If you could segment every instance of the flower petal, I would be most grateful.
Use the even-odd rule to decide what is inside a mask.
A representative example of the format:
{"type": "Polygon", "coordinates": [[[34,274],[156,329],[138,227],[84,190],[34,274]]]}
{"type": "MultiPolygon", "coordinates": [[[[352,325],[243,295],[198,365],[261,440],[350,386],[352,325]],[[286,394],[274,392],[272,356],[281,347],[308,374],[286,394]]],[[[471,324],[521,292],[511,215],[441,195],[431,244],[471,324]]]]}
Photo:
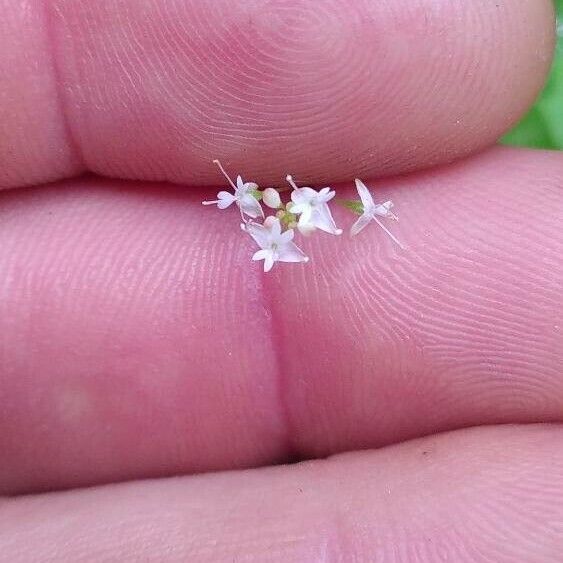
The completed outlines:
{"type": "Polygon", "coordinates": [[[298,190],[301,194],[306,200],[311,202],[311,201],[315,200],[318,196],[318,192],[312,188],[308,187],[303,187],[298,190]]]}
{"type": "MultiPolygon", "coordinates": [[[[302,209],[300,212],[301,214],[299,220],[299,225],[304,226],[310,224],[311,222],[313,210],[311,206],[307,204],[303,204],[302,209]]],[[[296,214],[295,210],[292,207],[292,213],[296,214]]]]}
{"type": "Polygon", "coordinates": [[[262,225],[266,228],[271,232],[271,229],[274,223],[280,220],[275,216],[270,216],[266,217],[262,225]]]}
{"type": "Polygon", "coordinates": [[[295,234],[293,229],[289,229],[280,234],[279,240],[281,245],[291,242],[293,239],[295,234]]]}
{"type": "Polygon", "coordinates": [[[368,189],[365,185],[361,179],[355,179],[355,182],[357,190],[364,208],[364,210],[368,211],[372,209],[375,205],[371,194],[368,189]]]}
{"type": "Polygon", "coordinates": [[[295,203],[286,209],[295,215],[303,213],[304,210],[310,208],[310,205],[307,203],[303,203],[295,204],[295,203]]]}
{"type": "Polygon", "coordinates": [[[392,202],[389,201],[382,204],[376,204],[373,210],[377,215],[382,216],[387,216],[390,212],[390,210],[393,206],[392,202]]]}
{"type": "Polygon", "coordinates": [[[275,218],[274,219],[271,223],[271,227],[270,225],[269,230],[271,234],[271,239],[278,242],[281,236],[281,223],[279,219],[275,218]]]}
{"type": "Polygon", "coordinates": [[[253,254],[252,259],[253,261],[264,260],[272,252],[268,249],[262,249],[257,251],[253,254]]]}
{"type": "Polygon", "coordinates": [[[309,258],[292,242],[287,243],[279,247],[278,252],[278,261],[283,262],[293,263],[302,262],[308,262],[309,258]]]}
{"type": "Polygon", "coordinates": [[[271,252],[265,256],[264,263],[264,272],[269,272],[272,268],[274,265],[275,261],[271,252]]]}
{"type": "Polygon", "coordinates": [[[325,203],[316,206],[313,210],[310,222],[316,227],[328,233],[338,235],[342,233],[342,230],[337,227],[335,223],[328,205],[325,203]]]}
{"type": "Polygon", "coordinates": [[[262,225],[253,222],[249,222],[249,223],[241,225],[244,231],[248,233],[254,240],[260,248],[265,249],[269,248],[270,244],[270,232],[267,228],[262,225]]]}
{"type": "Polygon", "coordinates": [[[264,217],[263,209],[257,199],[251,194],[248,193],[243,195],[239,198],[238,203],[243,213],[247,215],[252,218],[264,217]]]}
{"type": "Polygon", "coordinates": [[[291,199],[294,204],[299,205],[307,204],[309,203],[306,198],[304,194],[302,193],[300,189],[294,189],[291,194],[291,199]]]}
{"type": "Polygon", "coordinates": [[[326,187],[320,190],[317,198],[318,202],[323,203],[327,203],[335,197],[336,193],[336,192],[329,187],[326,187]]]}
{"type": "Polygon", "coordinates": [[[301,234],[305,236],[309,236],[316,231],[316,227],[310,223],[306,223],[308,224],[297,225],[297,228],[301,234]]]}
{"type": "Polygon", "coordinates": [[[397,216],[392,213],[391,210],[393,208],[393,204],[390,200],[386,202],[375,206],[373,210],[375,214],[380,216],[390,218],[388,219],[398,220],[397,216]]]}
{"type": "Polygon", "coordinates": [[[353,236],[357,235],[360,231],[364,229],[372,220],[372,216],[368,214],[364,213],[358,219],[352,226],[350,230],[350,235],[353,236]]]}
{"type": "Polygon", "coordinates": [[[219,200],[217,203],[218,208],[221,209],[225,209],[231,205],[232,203],[236,201],[236,197],[232,194],[228,192],[224,191],[220,191],[218,195],[219,200]]]}

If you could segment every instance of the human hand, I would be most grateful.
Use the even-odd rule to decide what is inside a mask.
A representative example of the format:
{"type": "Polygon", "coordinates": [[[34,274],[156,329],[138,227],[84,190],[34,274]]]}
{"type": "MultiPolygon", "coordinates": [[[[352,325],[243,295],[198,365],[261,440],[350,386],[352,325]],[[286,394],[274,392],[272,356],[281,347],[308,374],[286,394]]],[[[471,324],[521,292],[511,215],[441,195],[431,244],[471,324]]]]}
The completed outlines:
{"type": "Polygon", "coordinates": [[[2,4],[0,72],[0,186],[0,229],[0,489],[7,497],[0,502],[0,561],[442,561],[559,561],[563,546],[563,432],[557,424],[563,419],[563,232],[563,154],[494,148],[470,157],[490,145],[528,108],[546,76],[553,45],[553,14],[548,0],[257,1],[197,0],[13,3],[2,4]],[[222,181],[211,161],[214,157],[263,186],[281,182],[287,173],[314,184],[345,182],[339,191],[352,190],[351,178],[396,175],[370,182],[383,197],[392,196],[401,220],[395,231],[407,248],[400,250],[373,228],[354,239],[318,236],[304,242],[313,260],[308,265],[284,265],[265,276],[249,259],[253,247],[237,231],[237,218],[200,207],[222,181]],[[315,460],[295,465],[267,466],[304,459],[315,460]]]}

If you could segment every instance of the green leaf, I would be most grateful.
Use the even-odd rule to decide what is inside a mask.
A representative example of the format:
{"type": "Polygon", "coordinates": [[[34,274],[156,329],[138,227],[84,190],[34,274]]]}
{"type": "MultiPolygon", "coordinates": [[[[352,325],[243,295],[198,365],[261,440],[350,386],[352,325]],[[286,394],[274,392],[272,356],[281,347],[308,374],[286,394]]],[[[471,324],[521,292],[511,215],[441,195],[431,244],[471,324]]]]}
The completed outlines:
{"type": "Polygon", "coordinates": [[[556,0],[556,6],[558,17],[558,41],[552,69],[545,88],[534,106],[515,128],[506,135],[502,140],[505,144],[546,149],[556,149],[563,150],[563,0],[556,0]]]}

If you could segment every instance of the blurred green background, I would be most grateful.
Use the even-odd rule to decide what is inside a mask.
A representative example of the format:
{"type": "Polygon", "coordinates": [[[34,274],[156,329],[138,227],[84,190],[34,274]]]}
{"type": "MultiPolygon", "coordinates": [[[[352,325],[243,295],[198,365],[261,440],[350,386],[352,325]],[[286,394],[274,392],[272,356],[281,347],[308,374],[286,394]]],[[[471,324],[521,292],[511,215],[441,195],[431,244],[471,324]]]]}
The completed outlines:
{"type": "Polygon", "coordinates": [[[513,145],[538,148],[563,150],[563,0],[555,0],[558,17],[557,27],[558,31],[558,40],[554,63],[549,79],[544,90],[534,106],[518,125],[503,138],[503,143],[513,145]]]}

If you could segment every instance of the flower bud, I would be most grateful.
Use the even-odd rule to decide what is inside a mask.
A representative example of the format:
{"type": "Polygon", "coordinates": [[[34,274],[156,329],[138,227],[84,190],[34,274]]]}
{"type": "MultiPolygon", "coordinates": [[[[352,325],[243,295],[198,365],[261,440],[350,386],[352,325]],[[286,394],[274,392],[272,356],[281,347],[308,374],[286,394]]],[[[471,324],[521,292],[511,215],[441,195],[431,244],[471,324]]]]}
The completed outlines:
{"type": "Polygon", "coordinates": [[[264,204],[273,209],[278,209],[281,205],[281,199],[279,193],[273,188],[267,188],[262,192],[262,197],[264,204]]]}

